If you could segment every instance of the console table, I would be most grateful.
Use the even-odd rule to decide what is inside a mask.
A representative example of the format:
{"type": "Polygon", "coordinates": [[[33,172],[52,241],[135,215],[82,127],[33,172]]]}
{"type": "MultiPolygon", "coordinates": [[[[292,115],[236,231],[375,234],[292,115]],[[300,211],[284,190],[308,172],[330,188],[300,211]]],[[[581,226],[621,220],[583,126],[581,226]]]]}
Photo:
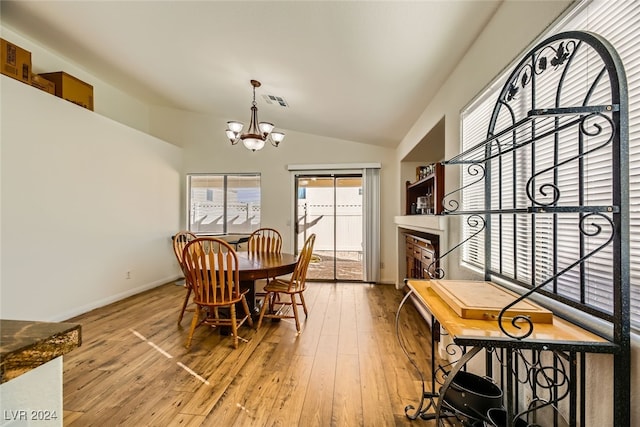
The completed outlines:
{"type": "MultiPolygon", "coordinates": [[[[461,318],[432,288],[429,280],[410,279],[405,282],[408,290],[398,309],[398,314],[410,297],[415,297],[432,316],[431,322],[432,328],[431,349],[431,368],[434,375],[445,373],[436,363],[436,348],[438,344],[438,335],[435,330],[441,326],[445,330],[456,345],[465,348],[463,356],[452,365],[446,373],[446,379],[441,380],[441,387],[437,389],[438,381],[431,381],[431,390],[426,390],[417,409],[410,405],[408,409],[415,409],[415,415],[406,414],[411,418],[434,419],[438,420],[443,416],[449,416],[440,397],[444,395],[451,385],[452,378],[475,356],[483,349],[501,349],[505,351],[504,357],[513,362],[519,350],[533,350],[539,352],[569,352],[574,354],[578,352],[599,353],[615,353],[620,350],[617,345],[579,326],[560,318],[554,318],[552,323],[543,323],[537,324],[531,335],[526,340],[515,340],[504,333],[494,319],[482,320],[461,318]]],[[[512,407],[511,393],[506,393],[507,401],[506,408],[512,407]]],[[[517,329],[512,326],[510,332],[516,333],[517,329]]],[[[515,383],[510,383],[508,387],[513,388],[515,383]]],[[[541,373],[544,368],[540,368],[537,372],[541,373]]],[[[509,418],[516,414],[510,413],[509,418]]]]}

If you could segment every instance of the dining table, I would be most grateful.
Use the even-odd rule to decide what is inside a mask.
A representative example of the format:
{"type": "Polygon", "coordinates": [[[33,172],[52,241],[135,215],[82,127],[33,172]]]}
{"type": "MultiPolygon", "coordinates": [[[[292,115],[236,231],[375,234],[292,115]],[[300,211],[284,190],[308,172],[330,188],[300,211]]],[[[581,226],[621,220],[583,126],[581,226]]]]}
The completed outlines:
{"type": "Polygon", "coordinates": [[[250,311],[255,318],[259,315],[260,308],[255,299],[255,281],[261,279],[273,278],[279,276],[285,275],[293,272],[297,262],[297,255],[286,253],[275,254],[271,253],[250,253],[246,251],[237,251],[239,271],[240,288],[244,290],[248,290],[246,297],[250,311]]]}
{"type": "MultiPolygon", "coordinates": [[[[245,295],[250,312],[255,321],[259,316],[261,303],[256,300],[256,288],[255,281],[261,279],[269,279],[288,274],[293,272],[297,263],[297,256],[289,253],[281,253],[277,254],[264,252],[250,253],[245,250],[236,251],[238,260],[239,280],[239,289],[248,291],[245,295]]],[[[220,327],[220,333],[224,335],[229,335],[230,331],[229,327],[220,327]]],[[[237,305],[236,312],[242,312],[242,308],[237,305]]],[[[211,270],[210,265],[206,269],[211,270]]],[[[216,271],[217,269],[217,259],[216,261],[216,271]]]]}

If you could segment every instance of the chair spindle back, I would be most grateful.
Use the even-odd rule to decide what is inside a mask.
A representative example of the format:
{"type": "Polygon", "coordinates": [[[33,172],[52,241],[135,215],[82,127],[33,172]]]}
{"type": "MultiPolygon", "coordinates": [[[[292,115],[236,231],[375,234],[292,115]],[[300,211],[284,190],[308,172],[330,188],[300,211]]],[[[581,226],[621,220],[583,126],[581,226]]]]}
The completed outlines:
{"type": "Polygon", "coordinates": [[[272,228],[260,228],[252,233],[249,237],[247,249],[250,254],[261,253],[274,253],[278,254],[281,253],[282,245],[282,238],[280,233],[276,230],[272,228]]]}
{"type": "Polygon", "coordinates": [[[230,301],[239,294],[239,267],[237,254],[231,245],[222,239],[210,237],[205,237],[196,239],[186,244],[183,253],[185,272],[194,292],[194,303],[208,305],[218,305],[230,301]]]}

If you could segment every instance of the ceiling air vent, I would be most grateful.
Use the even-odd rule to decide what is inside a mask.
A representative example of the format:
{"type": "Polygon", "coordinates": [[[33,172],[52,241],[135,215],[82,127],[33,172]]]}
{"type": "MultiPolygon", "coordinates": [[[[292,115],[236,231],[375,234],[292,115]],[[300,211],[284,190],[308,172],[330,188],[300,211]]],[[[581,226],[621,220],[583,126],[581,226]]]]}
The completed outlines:
{"type": "Polygon", "coordinates": [[[288,103],[281,97],[272,95],[263,95],[263,97],[268,104],[278,104],[283,107],[288,107],[288,103]]]}

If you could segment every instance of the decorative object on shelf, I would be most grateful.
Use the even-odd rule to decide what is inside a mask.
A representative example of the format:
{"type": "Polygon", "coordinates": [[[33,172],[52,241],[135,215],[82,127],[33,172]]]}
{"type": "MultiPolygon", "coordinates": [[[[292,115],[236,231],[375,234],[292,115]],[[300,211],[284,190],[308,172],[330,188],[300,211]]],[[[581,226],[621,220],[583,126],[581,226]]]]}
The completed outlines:
{"type": "Polygon", "coordinates": [[[94,112],[94,90],[93,85],[83,81],[74,76],[62,71],[55,72],[41,73],[40,75],[42,78],[54,83],[55,87],[55,95],[59,97],[94,112]]]}
{"type": "Polygon", "coordinates": [[[237,121],[231,121],[227,122],[228,127],[226,134],[233,146],[241,140],[247,149],[254,151],[261,150],[264,146],[267,140],[276,148],[283,141],[285,134],[281,132],[273,132],[274,124],[267,122],[258,122],[258,111],[255,96],[255,89],[261,86],[260,82],[256,80],[251,80],[250,82],[253,88],[253,99],[251,109],[251,116],[248,131],[241,134],[244,124],[237,121]]]}
{"type": "Polygon", "coordinates": [[[419,181],[426,178],[430,175],[434,173],[434,169],[435,169],[433,164],[428,165],[416,167],[416,180],[419,181]]]}
{"type": "Polygon", "coordinates": [[[0,38],[0,50],[1,54],[0,59],[0,73],[7,76],[15,79],[27,84],[31,84],[32,64],[32,57],[31,52],[24,49],[4,39],[0,38]]]}
{"type": "Polygon", "coordinates": [[[417,212],[418,214],[422,214],[426,213],[428,204],[427,200],[428,200],[426,196],[420,196],[418,197],[417,198],[416,204],[417,212]]]}
{"type": "Polygon", "coordinates": [[[430,175],[433,174],[434,170],[434,165],[432,164],[426,166],[424,172],[424,176],[425,178],[430,175]]]}

